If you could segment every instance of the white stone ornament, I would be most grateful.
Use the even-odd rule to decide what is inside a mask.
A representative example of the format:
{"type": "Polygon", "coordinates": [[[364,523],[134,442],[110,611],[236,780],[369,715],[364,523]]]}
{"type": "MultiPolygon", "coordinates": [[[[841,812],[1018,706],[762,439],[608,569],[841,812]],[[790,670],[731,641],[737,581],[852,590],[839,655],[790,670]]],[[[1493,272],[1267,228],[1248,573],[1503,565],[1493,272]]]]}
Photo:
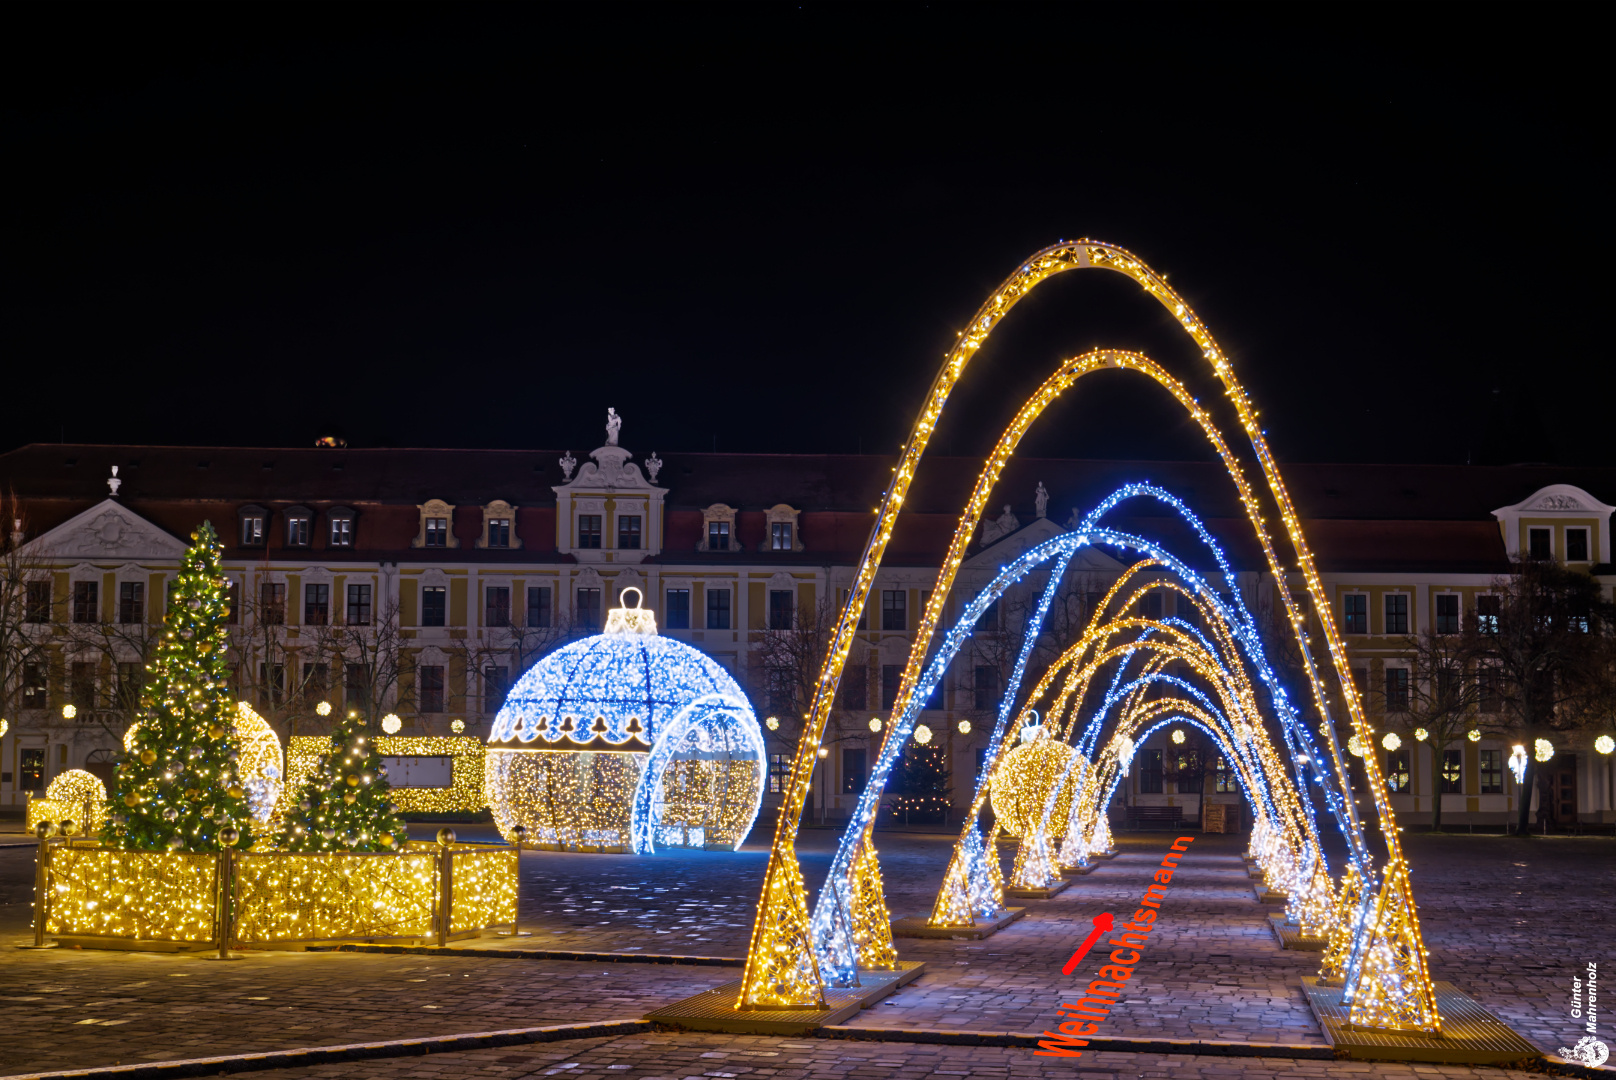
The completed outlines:
{"type": "Polygon", "coordinates": [[[560,458],[558,462],[563,472],[564,479],[570,482],[573,472],[577,465],[577,460],[571,454],[569,450],[560,458]]]}
{"type": "Polygon", "coordinates": [[[1035,494],[1035,503],[1036,517],[1041,520],[1047,517],[1049,494],[1044,484],[1040,481],[1037,486],[1035,494]]]}
{"type": "Polygon", "coordinates": [[[107,482],[112,497],[117,497],[121,486],[122,481],[118,478],[119,467],[115,465],[111,467],[111,476],[107,482]]]}
{"type": "Polygon", "coordinates": [[[664,463],[662,461],[653,450],[650,456],[644,460],[644,466],[651,482],[656,484],[658,474],[664,463]]]}
{"type": "Polygon", "coordinates": [[[618,446],[619,433],[623,419],[616,413],[614,408],[608,406],[606,425],[606,446],[618,446]]]}

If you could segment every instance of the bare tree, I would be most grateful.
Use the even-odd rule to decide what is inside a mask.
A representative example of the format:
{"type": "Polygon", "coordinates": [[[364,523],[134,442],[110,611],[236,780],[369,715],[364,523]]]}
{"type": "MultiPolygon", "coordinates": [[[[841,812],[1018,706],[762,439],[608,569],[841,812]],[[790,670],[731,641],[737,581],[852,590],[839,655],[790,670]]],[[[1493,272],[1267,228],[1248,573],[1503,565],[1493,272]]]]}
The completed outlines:
{"type": "Polygon", "coordinates": [[[1432,753],[1431,781],[1433,797],[1432,830],[1441,829],[1445,753],[1452,746],[1461,746],[1468,732],[1479,724],[1477,711],[1492,691],[1489,671],[1477,672],[1472,638],[1456,633],[1444,634],[1430,630],[1403,638],[1399,647],[1410,664],[1406,678],[1391,679],[1383,675],[1375,694],[1384,713],[1402,716],[1411,731],[1423,728],[1432,753]]]}
{"type": "Polygon", "coordinates": [[[388,712],[408,710],[415,696],[404,689],[402,676],[405,669],[399,604],[390,599],[364,621],[355,623],[339,617],[324,625],[313,627],[307,654],[319,678],[305,678],[297,688],[307,711],[321,700],[328,701],[336,708],[358,712],[373,726],[388,712]]]}
{"type": "MultiPolygon", "coordinates": [[[[1612,698],[1616,666],[1616,607],[1604,600],[1598,582],[1588,574],[1568,569],[1549,560],[1518,559],[1510,574],[1493,581],[1494,601],[1472,613],[1467,633],[1472,654],[1497,671],[1504,715],[1510,731],[1531,748],[1538,737],[1565,744],[1566,736],[1607,721],[1602,710],[1612,698]]],[[[1534,753],[1529,752],[1517,814],[1517,831],[1527,832],[1532,789],[1539,786],[1540,815],[1552,823],[1557,811],[1534,753]]]]}
{"type": "Polygon", "coordinates": [[[135,612],[119,610],[116,621],[70,622],[61,628],[70,673],[79,664],[92,664],[94,674],[82,688],[75,674],[68,679],[80,726],[94,723],[113,738],[121,753],[122,737],[137,715],[148,661],[154,653],[161,631],[161,623],[150,623],[143,609],[135,612]]]}
{"type": "Polygon", "coordinates": [[[16,722],[20,709],[41,707],[43,702],[36,702],[36,684],[30,681],[30,672],[46,662],[39,641],[48,632],[51,614],[50,583],[38,558],[23,551],[26,534],[26,515],[14,494],[0,496],[0,520],[9,525],[9,532],[0,543],[0,716],[16,722]]]}
{"type": "Polygon", "coordinates": [[[501,706],[512,682],[535,663],[576,637],[572,623],[556,619],[547,626],[519,625],[513,621],[497,626],[485,626],[483,637],[468,637],[455,643],[465,674],[465,699],[461,708],[468,713],[494,713],[501,706]],[[479,677],[482,681],[480,697],[476,686],[479,677]]]}

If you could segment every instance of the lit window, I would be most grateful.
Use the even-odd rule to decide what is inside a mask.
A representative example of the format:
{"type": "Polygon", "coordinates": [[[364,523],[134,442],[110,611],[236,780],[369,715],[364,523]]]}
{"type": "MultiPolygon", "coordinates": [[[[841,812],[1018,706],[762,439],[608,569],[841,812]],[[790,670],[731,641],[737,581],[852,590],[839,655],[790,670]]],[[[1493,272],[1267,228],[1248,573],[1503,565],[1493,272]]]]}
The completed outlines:
{"type": "Polygon", "coordinates": [[[793,550],[792,529],[792,522],[772,522],[771,527],[771,549],[777,551],[789,551],[793,550]]]}
{"type": "Polygon", "coordinates": [[[1503,794],[1503,766],[1501,750],[1484,748],[1479,751],[1480,779],[1480,794],[1503,794]]]}
{"type": "Polygon", "coordinates": [[[448,519],[444,517],[432,517],[425,520],[424,546],[430,548],[443,548],[447,547],[448,527],[448,519]]]}
{"type": "Polygon", "coordinates": [[[769,766],[768,791],[773,792],[782,792],[786,790],[789,778],[791,766],[791,759],[789,755],[781,754],[770,754],[769,759],[769,766]]]}
{"type": "Polygon", "coordinates": [[[1496,633],[1498,629],[1499,618],[1501,607],[1500,597],[1495,595],[1477,597],[1477,628],[1484,633],[1496,633]]]}
{"type": "Polygon", "coordinates": [[[1411,782],[1409,762],[1409,753],[1407,748],[1401,748],[1387,753],[1386,778],[1388,789],[1393,792],[1408,792],[1411,782]]]}
{"type": "Polygon", "coordinates": [[[347,625],[362,626],[371,624],[372,610],[372,586],[368,584],[348,584],[347,589],[347,625]]]}
{"type": "Polygon", "coordinates": [[[510,520],[505,518],[489,519],[488,528],[487,547],[492,548],[508,548],[510,544],[510,520]]]}
{"type": "Polygon", "coordinates": [[[239,510],[238,525],[239,545],[243,547],[254,547],[263,546],[265,542],[267,513],[261,506],[252,505],[243,507],[239,510]]]}
{"type": "Polygon", "coordinates": [[[327,624],[329,619],[329,584],[306,584],[305,589],[305,601],[304,624],[318,626],[327,624]]]}
{"type": "Polygon", "coordinates": [[[311,527],[311,515],[306,511],[299,509],[294,509],[287,512],[286,523],[287,530],[286,542],[289,547],[309,547],[311,527]]]}
{"type": "Polygon", "coordinates": [[[577,547],[581,549],[599,549],[602,545],[602,515],[579,515],[577,522],[578,538],[577,547]]]}
{"type": "Polygon", "coordinates": [[[642,517],[638,515],[623,515],[618,517],[618,541],[617,545],[620,550],[636,550],[641,549],[642,517]]]}
{"type": "Polygon", "coordinates": [[[333,548],[343,548],[352,547],[354,540],[354,522],[352,517],[344,515],[338,516],[334,515],[329,520],[329,546],[333,548]]]}
{"type": "Polygon", "coordinates": [[[22,683],[24,708],[47,708],[48,691],[46,662],[41,661],[24,662],[22,683]]]}
{"type": "Polygon", "coordinates": [[[1441,789],[1443,794],[1462,794],[1461,750],[1456,749],[1443,751],[1441,775],[1441,789]]]}

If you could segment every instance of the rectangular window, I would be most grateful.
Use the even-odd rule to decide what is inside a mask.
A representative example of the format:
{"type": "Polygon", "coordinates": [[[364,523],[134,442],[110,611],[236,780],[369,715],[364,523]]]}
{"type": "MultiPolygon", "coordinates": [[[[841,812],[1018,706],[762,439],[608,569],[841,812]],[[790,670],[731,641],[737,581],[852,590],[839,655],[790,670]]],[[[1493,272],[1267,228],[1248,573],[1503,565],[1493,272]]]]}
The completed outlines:
{"type": "Polygon", "coordinates": [[[485,627],[507,627],[511,625],[510,595],[510,586],[488,586],[485,591],[485,627]]]}
{"type": "Polygon", "coordinates": [[[774,630],[789,630],[793,628],[793,609],[794,593],[789,590],[769,590],[769,629],[774,630]]]}
{"type": "Polygon", "coordinates": [[[20,750],[19,773],[19,786],[21,790],[34,792],[43,791],[45,787],[45,766],[46,748],[24,748],[20,750]]]}
{"type": "Polygon", "coordinates": [[[144,666],[138,662],[119,662],[117,666],[117,685],[116,689],[117,707],[126,712],[132,712],[138,708],[144,681],[144,666]]]}
{"type": "Polygon", "coordinates": [[[665,623],[667,629],[690,629],[690,589],[667,589],[666,594],[665,623]]]}
{"type": "Polygon", "coordinates": [[[577,548],[582,549],[600,549],[602,545],[602,516],[597,514],[591,515],[579,515],[577,527],[578,533],[577,548]]]}
{"type": "Polygon", "coordinates": [[[839,689],[841,698],[841,706],[844,710],[859,711],[868,709],[868,667],[861,662],[844,668],[839,689]]]}
{"type": "Polygon", "coordinates": [[[1411,781],[1408,749],[1406,747],[1387,752],[1385,775],[1388,789],[1393,792],[1408,792],[1411,781]]]}
{"type": "Polygon", "coordinates": [[[1388,712],[1406,712],[1409,706],[1409,669],[1398,667],[1387,667],[1384,672],[1386,691],[1386,708],[1388,712]]]}
{"type": "Polygon", "coordinates": [[[1366,693],[1368,682],[1368,669],[1361,667],[1350,668],[1352,678],[1353,688],[1361,705],[1366,699],[1366,693]]]}
{"type": "Polygon", "coordinates": [[[291,547],[305,547],[309,545],[310,529],[310,518],[301,514],[288,516],[287,521],[287,545],[291,547]]]}
{"type": "Polygon", "coordinates": [[[244,547],[255,547],[264,545],[264,516],[250,515],[240,518],[240,545],[244,547]]]}
{"type": "Polygon", "coordinates": [[[285,624],[287,586],[283,583],[272,583],[266,582],[261,584],[260,595],[260,622],[266,625],[281,625],[285,624]]]}
{"type": "Polygon", "coordinates": [[[1503,699],[1501,673],[1498,667],[1483,664],[1477,671],[1478,683],[1478,708],[1481,713],[1494,714],[1501,712],[1503,699]]]}
{"type": "Polygon", "coordinates": [[[527,626],[531,628],[549,628],[552,624],[552,591],[550,587],[528,587],[527,592],[527,626]]]}
{"type": "Polygon", "coordinates": [[[344,675],[344,699],[347,709],[362,710],[368,706],[370,681],[366,664],[346,664],[344,675]]]}
{"type": "Polygon", "coordinates": [[[576,607],[577,622],[580,629],[588,631],[598,631],[602,624],[601,599],[602,590],[598,588],[578,588],[576,592],[576,607]]]}
{"type": "Polygon", "coordinates": [[[1501,749],[1484,749],[1479,750],[1480,780],[1480,794],[1503,794],[1503,762],[1501,749]]]}
{"type": "MultiPolygon", "coordinates": [[[[771,527],[771,550],[778,551],[793,551],[792,528],[792,522],[772,522],[771,527]]],[[[859,789],[862,790],[862,781],[859,789]]]]}
{"type": "Polygon", "coordinates": [[[980,631],[997,631],[1001,628],[1000,599],[995,599],[985,609],[973,629],[980,631]]]}
{"type": "Polygon", "coordinates": [[[144,582],[122,582],[119,586],[119,624],[135,624],[144,622],[144,582]]]}
{"type": "Polygon", "coordinates": [[[976,665],[973,674],[973,707],[980,711],[992,711],[997,708],[1000,694],[998,667],[990,665],[976,665]]]}
{"type": "Polygon", "coordinates": [[[418,668],[417,686],[419,713],[440,713],[444,711],[445,686],[444,677],[445,668],[440,665],[423,665],[418,668]]]}
{"type": "Polygon", "coordinates": [[[781,754],[770,754],[769,762],[768,791],[773,792],[782,792],[786,790],[790,774],[791,762],[789,755],[781,754]]]}
{"type": "Polygon", "coordinates": [[[776,667],[768,669],[767,699],[769,713],[776,715],[793,715],[796,711],[796,687],[793,671],[788,667],[776,667]]]}
{"type": "Polygon", "coordinates": [[[372,584],[350,584],[345,587],[347,592],[346,617],[347,624],[353,626],[369,626],[372,620],[372,584]]]}
{"type": "Polygon", "coordinates": [[[709,589],[706,594],[706,628],[710,630],[726,630],[731,628],[731,594],[729,589],[709,589]]]}
{"type": "Polygon", "coordinates": [[[1139,782],[1139,794],[1163,794],[1163,751],[1158,749],[1147,749],[1139,752],[1140,763],[1139,782]]]}
{"type": "Polygon", "coordinates": [[[1343,596],[1344,632],[1352,634],[1368,634],[1367,594],[1356,593],[1343,596]]]}
{"type": "Polygon", "coordinates": [[[640,550],[642,540],[642,517],[638,515],[623,515],[618,517],[618,532],[617,547],[621,550],[640,550]]]}
{"type": "Polygon", "coordinates": [[[329,665],[324,663],[312,663],[306,662],[303,667],[302,692],[305,700],[324,700],[329,683],[329,665]]]}
{"type": "Polygon", "coordinates": [[[487,548],[508,548],[510,544],[510,518],[489,519],[488,525],[487,548]]]}
{"type": "Polygon", "coordinates": [[[1179,595],[1174,598],[1174,612],[1176,616],[1192,626],[1197,628],[1201,626],[1200,611],[1193,601],[1186,597],[1179,595]]]}
{"type": "Polygon", "coordinates": [[[728,552],[730,547],[730,523],[725,521],[709,521],[707,532],[707,549],[712,552],[728,552]]]}
{"type": "Polygon", "coordinates": [[[1589,561],[1589,551],[1588,530],[1584,528],[1567,528],[1566,533],[1566,562],[1584,562],[1589,561]]]}
{"type": "Polygon", "coordinates": [[[1457,634],[1460,628],[1459,596],[1455,594],[1439,594],[1435,597],[1436,613],[1436,633],[1441,634],[1457,634]]]}
{"type": "Polygon", "coordinates": [[[1238,780],[1236,772],[1229,764],[1226,758],[1220,756],[1215,759],[1214,778],[1214,791],[1219,794],[1236,793],[1238,789],[1238,780]]]}
{"type": "Polygon", "coordinates": [[[353,519],[346,517],[333,517],[329,523],[329,546],[335,548],[342,548],[351,547],[353,543],[353,519]]]}
{"type": "Polygon", "coordinates": [[[425,520],[424,546],[428,548],[447,548],[448,526],[448,519],[444,517],[432,517],[425,520]]]}
{"type": "Polygon", "coordinates": [[[1204,770],[1201,764],[1199,751],[1180,751],[1177,756],[1176,791],[1181,794],[1201,794],[1204,778],[1204,770]]]}
{"type": "Polygon", "coordinates": [[[259,683],[258,692],[259,708],[264,709],[278,707],[283,699],[285,674],[284,665],[278,663],[272,664],[261,662],[259,666],[259,683]]]}
{"type": "Polygon", "coordinates": [[[1532,528],[1528,530],[1529,546],[1529,558],[1536,560],[1546,560],[1552,558],[1552,531],[1547,528],[1532,528]]]}
{"type": "Polygon", "coordinates": [[[882,631],[907,631],[906,591],[901,589],[882,591],[882,631]]]}
{"type": "Polygon", "coordinates": [[[225,624],[230,625],[239,625],[240,593],[240,581],[230,581],[225,590],[225,602],[227,609],[225,615],[225,624]]]}
{"type": "Polygon", "coordinates": [[[305,599],[304,624],[314,626],[328,625],[329,617],[329,584],[306,584],[305,589],[305,599]]]}
{"type": "Polygon", "coordinates": [[[1152,590],[1142,596],[1138,605],[1138,613],[1141,618],[1156,620],[1160,620],[1162,616],[1162,595],[1160,591],[1152,590]]]}
{"type": "Polygon", "coordinates": [[[42,661],[28,661],[23,664],[23,708],[47,708],[48,702],[47,665],[42,661]]]}
{"type": "Polygon", "coordinates": [[[1463,752],[1458,749],[1443,750],[1441,781],[1441,790],[1443,794],[1462,794],[1461,756],[1463,752]]]}
{"type": "Polygon", "coordinates": [[[96,665],[92,662],[76,661],[71,664],[70,673],[70,701],[78,711],[80,723],[87,722],[91,719],[90,715],[96,707],[96,665]]]}
{"type": "Polygon", "coordinates": [[[51,621],[51,581],[29,581],[26,586],[26,598],[25,621],[31,623],[47,623],[51,621]]]}
{"type": "Polygon", "coordinates": [[[508,689],[509,677],[509,667],[501,665],[489,665],[483,669],[483,713],[496,714],[503,704],[508,689]]]}
{"type": "Polygon", "coordinates": [[[447,590],[445,586],[424,586],[422,592],[421,626],[426,627],[442,627],[446,625],[446,610],[447,590]]]}
{"type": "Polygon", "coordinates": [[[858,794],[863,791],[866,781],[866,749],[844,749],[842,753],[842,793],[847,794],[858,794]]]}
{"type": "Polygon", "coordinates": [[[901,679],[902,665],[890,664],[882,666],[881,709],[890,710],[895,706],[901,679]]]}
{"type": "Polygon", "coordinates": [[[946,672],[940,677],[922,706],[923,709],[936,711],[946,709],[946,691],[947,677],[946,672]]]}
{"type": "Polygon", "coordinates": [[[1385,624],[1384,633],[1388,635],[1397,634],[1405,634],[1409,633],[1408,608],[1409,598],[1407,594],[1388,594],[1384,597],[1385,605],[1385,624]]]}
{"type": "Polygon", "coordinates": [[[73,604],[73,623],[91,623],[99,621],[98,602],[98,583],[93,581],[74,581],[73,604]]]}
{"type": "Polygon", "coordinates": [[[1496,633],[1498,629],[1501,601],[1499,596],[1492,595],[1477,596],[1477,628],[1484,633],[1496,633]]]}

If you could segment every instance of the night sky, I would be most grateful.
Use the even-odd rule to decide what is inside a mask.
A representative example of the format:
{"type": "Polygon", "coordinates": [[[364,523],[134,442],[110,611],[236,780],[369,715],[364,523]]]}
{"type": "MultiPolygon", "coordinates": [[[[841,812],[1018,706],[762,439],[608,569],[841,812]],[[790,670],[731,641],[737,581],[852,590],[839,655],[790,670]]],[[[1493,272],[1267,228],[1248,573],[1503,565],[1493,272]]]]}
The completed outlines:
{"type": "MultiPolygon", "coordinates": [[[[1611,244],[1607,65],[1591,6],[888,6],[575,7],[550,5],[415,8],[390,5],[9,6],[4,49],[3,449],[35,441],[305,446],[331,432],[357,446],[593,448],[608,404],[626,416],[622,442],[636,450],[893,452],[955,332],[1018,261],[1056,239],[1090,236],[1128,247],[1171,278],[1232,355],[1282,460],[1616,464],[1609,426],[1616,390],[1603,259],[1611,244]]],[[[934,446],[980,453],[1021,398],[1061,358],[1100,344],[1141,349],[1205,387],[1193,353],[1160,309],[1120,276],[1085,272],[1047,283],[1009,319],[969,372],[934,446]]],[[[1109,372],[1079,385],[1029,439],[1030,453],[1155,458],[1206,456],[1161,391],[1109,372]]]]}

